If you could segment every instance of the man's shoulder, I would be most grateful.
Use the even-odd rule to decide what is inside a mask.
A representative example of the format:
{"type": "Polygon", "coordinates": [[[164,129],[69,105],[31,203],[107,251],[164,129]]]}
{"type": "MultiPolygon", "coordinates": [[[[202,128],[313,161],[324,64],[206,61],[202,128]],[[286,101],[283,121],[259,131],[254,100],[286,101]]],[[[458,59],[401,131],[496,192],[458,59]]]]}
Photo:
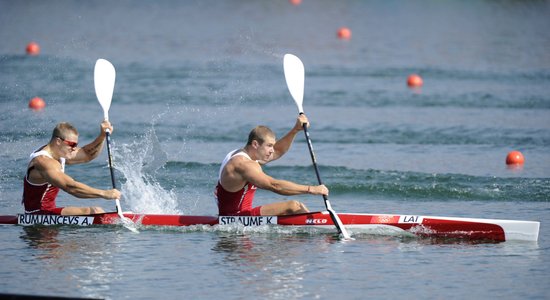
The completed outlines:
{"type": "Polygon", "coordinates": [[[60,165],[59,161],[45,155],[39,155],[32,159],[31,162],[34,167],[40,169],[46,169],[51,167],[55,167],[59,165],[60,165]]]}
{"type": "Polygon", "coordinates": [[[253,169],[260,167],[259,163],[244,156],[235,156],[227,163],[226,168],[227,169],[232,169],[238,172],[241,172],[246,170],[253,169]]]}

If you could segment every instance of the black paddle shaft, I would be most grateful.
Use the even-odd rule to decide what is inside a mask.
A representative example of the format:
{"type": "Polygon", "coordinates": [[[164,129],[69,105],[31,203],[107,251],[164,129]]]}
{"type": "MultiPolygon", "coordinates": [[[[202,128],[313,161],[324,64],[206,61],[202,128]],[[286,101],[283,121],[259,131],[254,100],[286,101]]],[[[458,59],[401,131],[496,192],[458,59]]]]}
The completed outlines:
{"type": "Polygon", "coordinates": [[[108,159],[110,171],[111,178],[113,189],[117,188],[116,187],[114,171],[112,164],[112,159],[110,147],[110,135],[109,131],[106,131],[107,149],[108,155],[108,159]]]}
{"type": "MultiPolygon", "coordinates": [[[[317,164],[315,155],[313,149],[312,143],[310,138],[309,133],[307,129],[307,124],[303,124],[303,128],[306,138],[308,146],[312,161],[315,171],[318,181],[319,185],[321,185],[323,184],[321,178],[319,170],[317,164]]],[[[323,197],[326,201],[327,199],[327,198],[324,194],[323,197]]]]}

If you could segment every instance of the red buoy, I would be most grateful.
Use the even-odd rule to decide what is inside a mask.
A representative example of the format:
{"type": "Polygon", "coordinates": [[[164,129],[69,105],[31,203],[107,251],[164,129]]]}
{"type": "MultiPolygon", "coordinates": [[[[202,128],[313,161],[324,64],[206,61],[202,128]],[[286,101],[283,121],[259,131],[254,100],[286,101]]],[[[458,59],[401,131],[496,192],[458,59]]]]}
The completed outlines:
{"type": "Polygon", "coordinates": [[[291,4],[296,6],[301,4],[302,0],[289,0],[289,1],[291,4]]]}
{"type": "Polygon", "coordinates": [[[39,54],[40,52],[40,46],[36,43],[34,42],[30,42],[26,47],[26,52],[28,55],[32,55],[34,56],[39,54]]]}
{"type": "Polygon", "coordinates": [[[38,110],[42,110],[46,105],[45,101],[42,98],[38,97],[33,97],[29,102],[28,106],[32,109],[38,111],[38,110]]]}
{"type": "Polygon", "coordinates": [[[506,158],[506,164],[509,165],[523,165],[525,160],[523,154],[519,151],[512,151],[510,152],[509,152],[506,158]]]}
{"type": "Polygon", "coordinates": [[[351,39],[351,36],[352,34],[350,29],[346,27],[342,27],[338,29],[337,34],[338,38],[343,40],[347,40],[351,39]]]}
{"type": "Polygon", "coordinates": [[[411,74],[408,78],[407,81],[407,85],[410,87],[421,87],[423,84],[423,80],[419,75],[415,74],[411,74]]]}

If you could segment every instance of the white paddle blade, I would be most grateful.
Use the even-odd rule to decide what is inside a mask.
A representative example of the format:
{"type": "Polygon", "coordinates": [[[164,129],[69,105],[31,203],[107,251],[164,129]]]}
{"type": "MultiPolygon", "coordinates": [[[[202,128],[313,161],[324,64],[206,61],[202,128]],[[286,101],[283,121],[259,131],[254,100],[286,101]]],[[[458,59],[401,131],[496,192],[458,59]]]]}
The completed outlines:
{"type": "Polygon", "coordinates": [[[116,199],[116,205],[117,211],[121,221],[122,225],[129,230],[135,233],[139,233],[139,232],[136,227],[136,224],[131,220],[123,215],[119,199],[116,199]]]}
{"type": "Polygon", "coordinates": [[[296,56],[292,54],[285,54],[283,64],[285,77],[288,89],[296,104],[300,113],[303,113],[303,105],[302,107],[304,92],[304,85],[305,71],[304,66],[301,60],[296,56]]]}
{"type": "Polygon", "coordinates": [[[104,59],[97,59],[94,70],[94,83],[96,95],[99,102],[103,110],[104,114],[104,119],[108,121],[108,112],[110,107],[114,89],[116,74],[114,66],[108,61],[104,59]]]}

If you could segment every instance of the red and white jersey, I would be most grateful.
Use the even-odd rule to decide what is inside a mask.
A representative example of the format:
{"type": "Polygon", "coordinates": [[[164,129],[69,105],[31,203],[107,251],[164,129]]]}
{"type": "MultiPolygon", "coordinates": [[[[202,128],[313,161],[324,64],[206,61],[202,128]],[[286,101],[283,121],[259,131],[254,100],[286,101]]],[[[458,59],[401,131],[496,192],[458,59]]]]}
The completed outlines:
{"type": "Polygon", "coordinates": [[[221,184],[221,175],[225,166],[234,157],[239,156],[243,156],[249,159],[251,159],[248,154],[238,149],[232,151],[226,155],[221,165],[219,173],[218,182],[215,191],[216,199],[220,216],[237,215],[260,215],[260,207],[253,208],[252,204],[255,192],[257,188],[253,183],[245,183],[244,187],[238,191],[234,192],[226,191],[221,184]]]}
{"type": "MultiPolygon", "coordinates": [[[[40,211],[51,212],[56,212],[56,204],[55,199],[60,189],[48,183],[38,184],[31,183],[28,179],[29,173],[35,166],[30,166],[27,170],[24,180],[24,188],[22,200],[22,204],[24,205],[25,213],[35,213],[40,211]]],[[[46,156],[53,159],[53,158],[46,150],[42,150],[43,147],[30,154],[30,161],[39,156],[46,156]]],[[[61,167],[61,171],[64,172],[65,162],[65,158],[60,158],[61,167]]]]}

